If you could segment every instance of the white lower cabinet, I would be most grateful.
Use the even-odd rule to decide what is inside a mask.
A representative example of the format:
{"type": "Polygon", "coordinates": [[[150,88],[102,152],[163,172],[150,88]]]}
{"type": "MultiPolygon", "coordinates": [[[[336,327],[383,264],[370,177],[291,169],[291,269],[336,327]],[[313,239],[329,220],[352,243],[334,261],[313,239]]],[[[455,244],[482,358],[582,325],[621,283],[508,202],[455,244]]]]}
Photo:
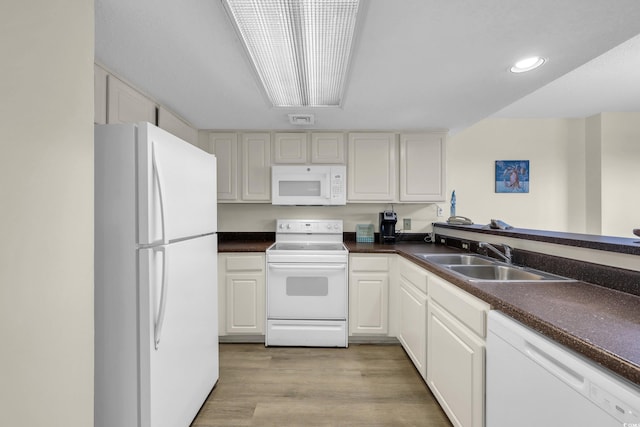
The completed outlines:
{"type": "Polygon", "coordinates": [[[424,379],[426,378],[427,354],[426,356],[427,326],[427,272],[421,268],[399,256],[398,261],[399,291],[399,320],[400,324],[398,338],[401,344],[424,379]]]}
{"type": "Polygon", "coordinates": [[[430,274],[428,289],[429,295],[427,329],[427,384],[454,426],[471,427],[484,427],[484,389],[486,321],[489,305],[442,279],[430,274]]]}
{"type": "Polygon", "coordinates": [[[247,334],[264,335],[265,309],[265,284],[266,280],[265,265],[265,253],[223,253],[218,255],[219,269],[219,283],[220,335],[247,334]]]}
{"type": "Polygon", "coordinates": [[[395,255],[367,254],[350,254],[349,259],[349,335],[388,335],[388,318],[390,271],[395,255]]]}

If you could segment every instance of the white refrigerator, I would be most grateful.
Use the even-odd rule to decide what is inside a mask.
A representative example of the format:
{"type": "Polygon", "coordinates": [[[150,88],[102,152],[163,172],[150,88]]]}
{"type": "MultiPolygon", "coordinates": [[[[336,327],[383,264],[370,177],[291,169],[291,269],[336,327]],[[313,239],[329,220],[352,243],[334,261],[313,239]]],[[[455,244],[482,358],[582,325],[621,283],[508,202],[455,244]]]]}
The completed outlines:
{"type": "Polygon", "coordinates": [[[215,157],[148,123],[95,126],[95,427],[186,427],[190,424],[217,381],[219,372],[217,322],[217,237],[216,162],[215,157]]]}

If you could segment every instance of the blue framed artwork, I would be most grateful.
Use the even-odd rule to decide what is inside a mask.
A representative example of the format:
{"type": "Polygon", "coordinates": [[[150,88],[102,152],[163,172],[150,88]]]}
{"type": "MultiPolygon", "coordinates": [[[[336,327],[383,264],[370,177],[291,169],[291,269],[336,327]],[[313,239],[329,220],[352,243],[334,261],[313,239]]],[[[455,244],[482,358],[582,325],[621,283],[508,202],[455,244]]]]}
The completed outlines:
{"type": "Polygon", "coordinates": [[[495,193],[529,193],[529,174],[530,172],[528,160],[497,160],[495,163],[495,193]]]}

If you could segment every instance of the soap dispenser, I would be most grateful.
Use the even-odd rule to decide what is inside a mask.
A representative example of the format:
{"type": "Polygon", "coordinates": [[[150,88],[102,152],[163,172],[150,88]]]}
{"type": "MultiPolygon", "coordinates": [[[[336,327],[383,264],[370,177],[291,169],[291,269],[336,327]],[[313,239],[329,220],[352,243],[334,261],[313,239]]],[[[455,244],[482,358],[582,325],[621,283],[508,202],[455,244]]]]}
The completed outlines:
{"type": "Polygon", "coordinates": [[[456,197],[455,190],[453,190],[451,196],[450,215],[450,217],[455,217],[456,215],[456,197]]]}

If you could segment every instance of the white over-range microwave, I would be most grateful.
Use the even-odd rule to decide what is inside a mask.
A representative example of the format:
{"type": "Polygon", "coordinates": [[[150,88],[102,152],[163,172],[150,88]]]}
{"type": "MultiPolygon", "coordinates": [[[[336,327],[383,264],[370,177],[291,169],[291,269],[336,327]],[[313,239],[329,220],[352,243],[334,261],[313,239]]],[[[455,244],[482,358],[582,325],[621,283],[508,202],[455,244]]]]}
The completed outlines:
{"type": "Polygon", "coordinates": [[[272,167],[272,205],[346,205],[346,166],[342,165],[278,165],[272,167]]]}

